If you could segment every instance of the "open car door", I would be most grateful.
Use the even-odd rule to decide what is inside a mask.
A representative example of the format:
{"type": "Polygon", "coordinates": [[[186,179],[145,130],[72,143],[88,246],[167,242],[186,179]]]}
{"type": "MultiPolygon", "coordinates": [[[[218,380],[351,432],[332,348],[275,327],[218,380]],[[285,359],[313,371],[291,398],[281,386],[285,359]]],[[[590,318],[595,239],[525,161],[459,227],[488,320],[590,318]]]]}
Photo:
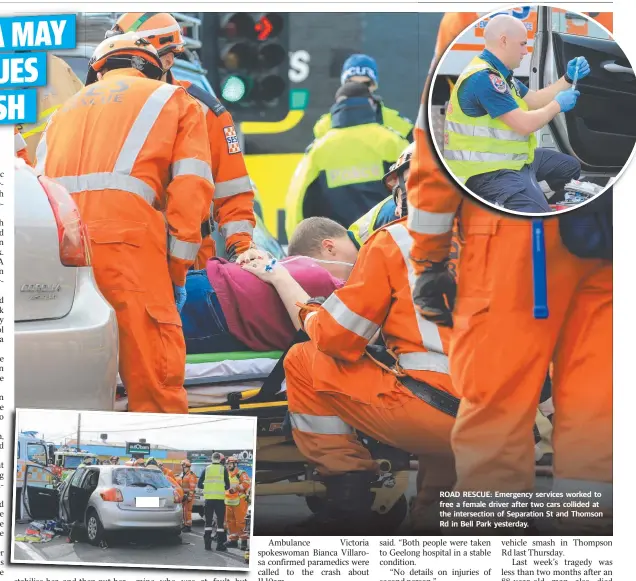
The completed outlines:
{"type": "Polygon", "coordinates": [[[30,519],[37,520],[55,519],[58,517],[59,503],[59,494],[56,486],[58,480],[52,471],[41,466],[33,465],[27,465],[25,469],[22,500],[25,512],[30,519]]]}
{"type": "MultiPolygon", "coordinates": [[[[585,21],[579,15],[550,7],[539,7],[538,30],[531,67],[530,88],[536,90],[548,86],[565,74],[568,61],[581,55],[586,58],[591,68],[590,74],[578,82],[576,88],[581,92],[576,107],[563,115],[557,115],[547,128],[540,132],[539,146],[554,147],[579,159],[582,166],[583,174],[608,178],[615,177],[628,161],[636,142],[636,117],[632,114],[636,107],[636,78],[632,66],[621,49],[605,29],[594,20],[585,21]]],[[[595,180],[603,185],[606,180],[595,180]]]]}

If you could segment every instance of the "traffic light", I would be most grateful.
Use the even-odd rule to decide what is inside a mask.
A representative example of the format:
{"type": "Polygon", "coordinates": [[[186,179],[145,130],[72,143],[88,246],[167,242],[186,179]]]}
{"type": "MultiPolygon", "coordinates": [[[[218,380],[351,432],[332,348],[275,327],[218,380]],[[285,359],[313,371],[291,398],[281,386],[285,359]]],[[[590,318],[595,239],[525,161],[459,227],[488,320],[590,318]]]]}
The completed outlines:
{"type": "MultiPolygon", "coordinates": [[[[214,15],[213,24],[214,32],[206,26],[206,32],[213,34],[216,50],[214,68],[210,62],[203,63],[206,68],[213,71],[210,80],[217,95],[226,108],[240,121],[278,121],[285,118],[289,110],[289,15],[278,13],[220,13],[214,15]]],[[[203,40],[204,46],[208,42],[207,33],[203,40]]],[[[209,55],[209,50],[203,53],[209,55]]]]}

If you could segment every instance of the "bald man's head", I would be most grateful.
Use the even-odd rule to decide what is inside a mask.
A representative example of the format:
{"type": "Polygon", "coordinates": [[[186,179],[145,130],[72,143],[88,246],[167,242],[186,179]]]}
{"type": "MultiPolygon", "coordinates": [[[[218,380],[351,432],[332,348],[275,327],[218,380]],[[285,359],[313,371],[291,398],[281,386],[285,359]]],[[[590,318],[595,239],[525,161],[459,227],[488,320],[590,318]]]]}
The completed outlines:
{"type": "Polygon", "coordinates": [[[520,20],[510,15],[503,14],[497,15],[490,19],[484,30],[484,35],[486,48],[501,60],[505,66],[512,70],[516,69],[527,54],[527,30],[524,23],[520,20]]]}

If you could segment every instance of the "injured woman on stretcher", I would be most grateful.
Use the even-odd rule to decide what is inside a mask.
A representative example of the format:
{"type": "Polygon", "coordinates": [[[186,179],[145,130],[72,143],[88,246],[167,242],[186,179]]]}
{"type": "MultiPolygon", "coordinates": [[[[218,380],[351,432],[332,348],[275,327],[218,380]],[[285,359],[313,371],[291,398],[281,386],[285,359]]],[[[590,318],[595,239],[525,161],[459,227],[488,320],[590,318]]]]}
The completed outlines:
{"type": "MultiPolygon", "coordinates": [[[[277,288],[255,276],[250,267],[215,258],[208,261],[205,269],[188,272],[186,282],[187,300],[181,312],[182,325],[187,351],[185,382],[190,409],[226,403],[227,394],[239,392],[247,393],[260,387],[273,369],[283,353],[291,344],[298,328],[297,317],[292,320],[284,304],[287,288],[277,288]]],[[[353,266],[358,251],[344,227],[326,218],[309,218],[299,225],[289,243],[288,256],[279,261],[276,267],[284,268],[309,296],[328,296],[343,285],[353,266]]],[[[117,409],[125,409],[126,400],[120,399],[117,409]]],[[[268,265],[271,261],[270,257],[263,252],[268,265]]]]}

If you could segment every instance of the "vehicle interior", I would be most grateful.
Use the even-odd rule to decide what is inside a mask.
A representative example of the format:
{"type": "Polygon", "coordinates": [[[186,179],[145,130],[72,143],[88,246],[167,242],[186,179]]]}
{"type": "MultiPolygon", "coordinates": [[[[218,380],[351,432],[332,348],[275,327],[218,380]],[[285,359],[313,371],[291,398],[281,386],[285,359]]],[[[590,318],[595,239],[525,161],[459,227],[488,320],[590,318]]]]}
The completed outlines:
{"type": "Polygon", "coordinates": [[[545,147],[554,147],[579,159],[587,179],[603,185],[618,174],[627,162],[636,143],[636,120],[631,113],[636,105],[636,78],[632,66],[618,44],[602,27],[592,20],[585,22],[586,35],[572,34],[572,26],[583,19],[576,14],[548,8],[539,8],[538,29],[531,66],[530,89],[540,89],[554,82],[564,74],[569,60],[583,55],[591,66],[590,74],[575,84],[580,93],[576,108],[564,115],[557,116],[539,135],[539,145],[545,147]]]}

